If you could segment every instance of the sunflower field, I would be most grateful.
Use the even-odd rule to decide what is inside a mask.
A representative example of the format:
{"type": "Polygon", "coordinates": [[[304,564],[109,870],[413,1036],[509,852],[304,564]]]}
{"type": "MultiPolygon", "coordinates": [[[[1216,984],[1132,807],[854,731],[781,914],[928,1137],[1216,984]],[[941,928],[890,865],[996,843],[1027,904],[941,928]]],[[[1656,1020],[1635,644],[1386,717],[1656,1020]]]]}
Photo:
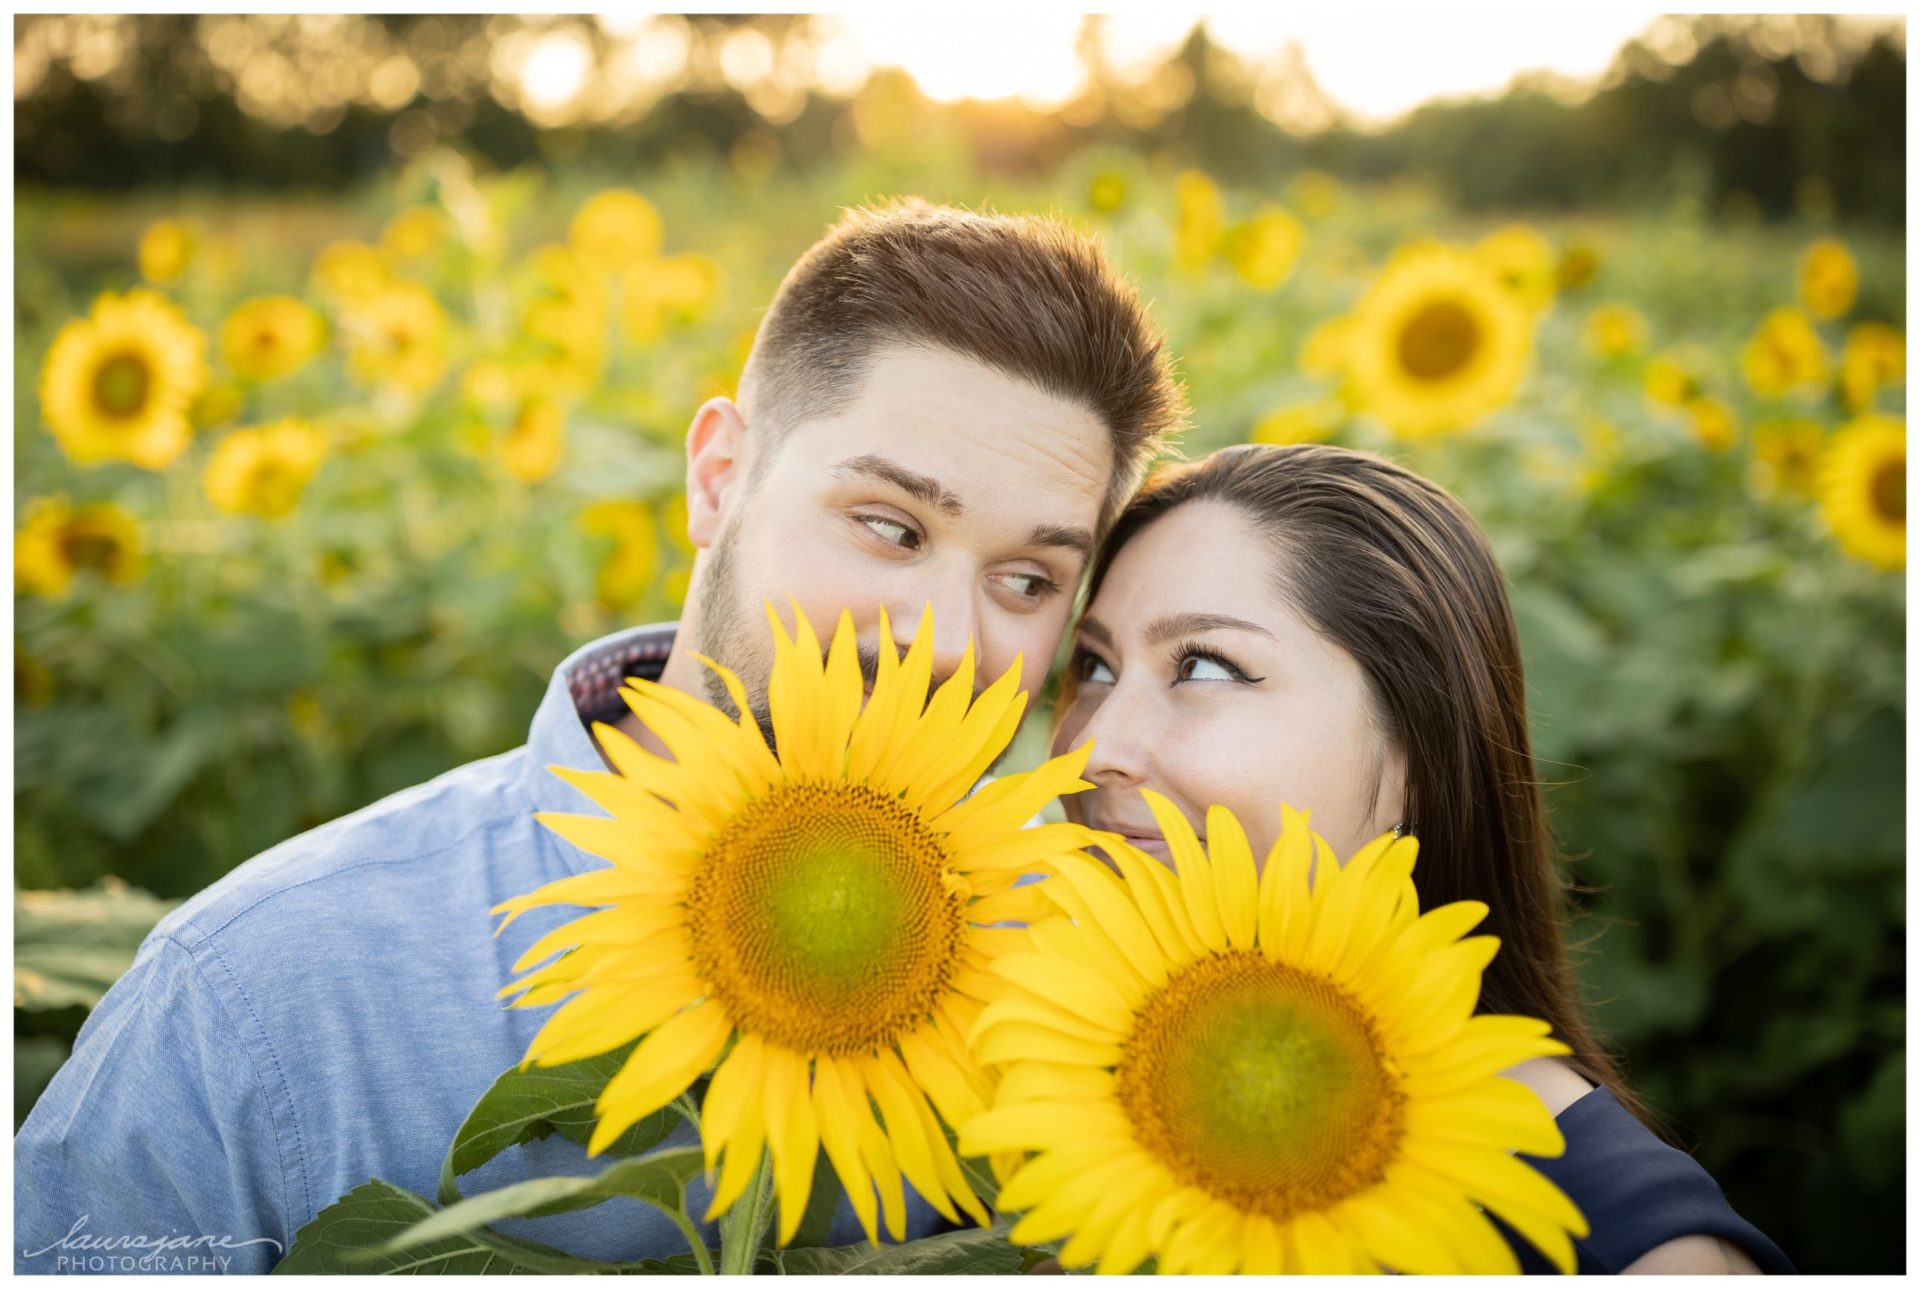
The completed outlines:
{"type": "Polygon", "coordinates": [[[16,918],[23,945],[40,917],[96,927],[87,964],[59,957],[16,971],[17,1118],[56,1068],[79,1021],[160,911],[275,843],[462,763],[519,745],[554,665],[577,645],[621,626],[676,617],[688,580],[680,438],[700,401],[732,390],[759,315],[785,270],[846,205],[889,194],[1059,215],[1099,233],[1164,325],[1195,407],[1186,456],[1234,442],[1331,441],[1384,452],[1451,488],[1483,523],[1503,563],[1526,650],[1536,755],[1580,916],[1572,934],[1598,1025],[1627,1056],[1629,1078],[1750,1218],[1807,1270],[1886,1270],[1900,1259],[1904,1183],[1905,247],[1896,234],[1823,222],[1716,219],[1689,202],[1630,216],[1464,215],[1415,182],[1357,184],[1311,170],[1232,185],[1173,159],[1091,148],[1043,179],[988,178],[938,137],[878,147],[802,172],[755,148],[686,153],[645,174],[491,171],[452,151],[430,151],[385,182],[328,197],[102,196],[22,190],[16,201],[14,458],[16,918]]]}

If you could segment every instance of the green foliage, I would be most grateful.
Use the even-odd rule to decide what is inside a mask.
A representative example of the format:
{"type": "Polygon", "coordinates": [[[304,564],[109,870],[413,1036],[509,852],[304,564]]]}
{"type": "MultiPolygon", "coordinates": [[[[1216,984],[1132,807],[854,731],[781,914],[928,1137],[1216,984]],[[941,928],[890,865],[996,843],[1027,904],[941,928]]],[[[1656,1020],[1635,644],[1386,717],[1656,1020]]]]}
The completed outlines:
{"type": "Polygon", "coordinates": [[[147,933],[177,901],[161,900],[111,878],[89,889],[72,891],[14,891],[15,1006],[29,1011],[76,1007],[90,1009],[129,966],[147,933]]]}

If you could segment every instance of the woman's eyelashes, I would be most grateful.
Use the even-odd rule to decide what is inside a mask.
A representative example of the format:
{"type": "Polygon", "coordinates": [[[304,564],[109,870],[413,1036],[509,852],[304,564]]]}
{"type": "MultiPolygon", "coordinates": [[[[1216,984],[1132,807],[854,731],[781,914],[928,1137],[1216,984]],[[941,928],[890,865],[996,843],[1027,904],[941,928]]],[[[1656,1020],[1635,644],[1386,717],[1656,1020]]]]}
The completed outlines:
{"type": "Polygon", "coordinates": [[[1171,658],[1174,685],[1197,681],[1207,682],[1228,681],[1244,684],[1254,684],[1264,680],[1265,676],[1252,676],[1218,651],[1190,642],[1184,642],[1177,646],[1171,658]]]}

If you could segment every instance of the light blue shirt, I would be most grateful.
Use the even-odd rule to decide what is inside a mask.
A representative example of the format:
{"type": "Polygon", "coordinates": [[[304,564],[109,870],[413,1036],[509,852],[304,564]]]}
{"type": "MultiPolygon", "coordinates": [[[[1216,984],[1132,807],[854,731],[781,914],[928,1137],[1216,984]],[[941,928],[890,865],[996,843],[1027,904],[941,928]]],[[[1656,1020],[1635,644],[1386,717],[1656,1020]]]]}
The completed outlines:
{"type": "MultiPolygon", "coordinates": [[[[517,1064],[551,1008],[508,1009],[495,995],[536,937],[584,912],[571,906],[530,910],[494,939],[492,906],[551,881],[605,866],[535,822],[535,810],[604,814],[546,766],[605,769],[585,722],[619,715],[618,684],[625,673],[657,677],[674,639],[671,624],[625,630],[580,648],[556,670],[523,747],[466,765],[277,846],[242,865],[162,919],[81,1029],[72,1052],[15,1137],[15,1272],[128,1271],[267,1272],[316,1213],[374,1176],[432,1199],[443,1157],[460,1122],[498,1074],[517,1064]],[[177,1246],[143,1267],[134,1252],[75,1247],[74,1224],[95,1241],[207,1235],[219,1248],[177,1246]]],[[[662,1213],[621,1197],[589,1210],[500,1223],[500,1229],[588,1258],[626,1260],[685,1252],[685,1239],[662,1213]]],[[[460,1181],[467,1195],[539,1176],[595,1173],[607,1164],[558,1134],[509,1149],[460,1181]]],[[[908,1237],[942,1230],[942,1219],[908,1188],[908,1237]]],[[[828,1243],[863,1238],[844,1196],[828,1243]]],[[[711,1197],[704,1179],[694,1180],[688,1202],[697,1217],[711,1197]]],[[[670,1144],[696,1143],[684,1124],[670,1144]]]]}

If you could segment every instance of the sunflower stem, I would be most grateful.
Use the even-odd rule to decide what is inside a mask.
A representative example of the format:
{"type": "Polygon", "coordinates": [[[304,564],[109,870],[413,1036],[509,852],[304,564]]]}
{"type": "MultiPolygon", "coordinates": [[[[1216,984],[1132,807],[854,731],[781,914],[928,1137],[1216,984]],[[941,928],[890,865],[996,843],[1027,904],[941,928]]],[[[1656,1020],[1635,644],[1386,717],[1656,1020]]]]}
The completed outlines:
{"type": "Polygon", "coordinates": [[[758,1252],[767,1225],[770,1170],[768,1154],[764,1148],[753,1180],[721,1220],[721,1275],[752,1275],[758,1252]]]}
{"type": "Polygon", "coordinates": [[[712,1275],[716,1273],[710,1254],[700,1230],[683,1209],[668,1214],[682,1232],[688,1243],[697,1264],[700,1275],[712,1275]]]}

